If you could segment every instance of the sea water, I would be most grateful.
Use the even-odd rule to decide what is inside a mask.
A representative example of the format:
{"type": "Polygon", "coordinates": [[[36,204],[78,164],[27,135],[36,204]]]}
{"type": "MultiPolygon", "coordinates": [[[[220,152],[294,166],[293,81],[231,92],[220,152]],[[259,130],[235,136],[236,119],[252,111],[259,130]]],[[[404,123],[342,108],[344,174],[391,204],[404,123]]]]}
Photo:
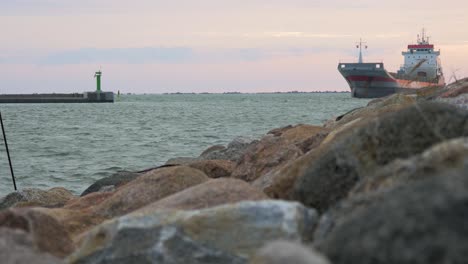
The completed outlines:
{"type": "MultiPolygon", "coordinates": [[[[367,104],[368,100],[351,98],[349,93],[294,93],[290,94],[180,94],[158,95],[124,95],[115,104],[1,104],[0,109],[3,117],[10,153],[18,188],[35,188],[48,189],[54,187],[64,187],[78,194],[98,179],[111,175],[120,170],[139,170],[164,164],[169,159],[175,157],[196,157],[205,149],[216,144],[226,145],[235,138],[240,136],[257,139],[272,129],[288,125],[302,123],[321,126],[326,120],[367,104]]],[[[1,139],[0,148],[0,197],[13,191],[13,187],[4,144],[1,139]]]]}

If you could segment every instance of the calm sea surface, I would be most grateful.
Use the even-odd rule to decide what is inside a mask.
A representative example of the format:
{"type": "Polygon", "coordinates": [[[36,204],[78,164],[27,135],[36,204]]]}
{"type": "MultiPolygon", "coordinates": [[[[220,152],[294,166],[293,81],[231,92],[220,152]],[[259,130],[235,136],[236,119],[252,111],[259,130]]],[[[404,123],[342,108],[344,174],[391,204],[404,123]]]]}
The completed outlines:
{"type": "MultiPolygon", "coordinates": [[[[331,93],[327,94],[239,94],[215,95],[211,94],[191,95],[130,95],[122,96],[120,101],[112,104],[0,104],[18,187],[20,189],[33,187],[45,189],[62,186],[78,194],[98,179],[112,174],[119,170],[138,170],[164,164],[169,158],[183,156],[198,156],[204,149],[215,144],[226,144],[236,137],[241,136],[257,138],[274,128],[300,123],[320,125],[326,120],[350,110],[367,104],[368,100],[350,98],[350,93],[331,93]]],[[[13,190],[5,147],[1,139],[0,148],[0,198],[13,190]]]]}

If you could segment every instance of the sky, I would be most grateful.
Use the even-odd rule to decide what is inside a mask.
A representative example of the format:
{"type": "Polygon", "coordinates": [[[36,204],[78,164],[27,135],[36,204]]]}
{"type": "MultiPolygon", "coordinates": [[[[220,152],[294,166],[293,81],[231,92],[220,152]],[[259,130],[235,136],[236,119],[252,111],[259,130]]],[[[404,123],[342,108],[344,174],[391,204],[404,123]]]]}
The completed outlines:
{"type": "Polygon", "coordinates": [[[363,54],[366,62],[384,62],[387,71],[396,71],[403,62],[402,52],[408,44],[416,42],[416,35],[425,27],[432,41],[441,52],[442,64],[447,81],[468,76],[468,15],[468,0],[429,1],[321,0],[132,0],[0,0],[0,93],[81,92],[95,90],[94,71],[103,69],[102,89],[107,91],[130,93],[213,92],[264,92],[348,90],[348,86],[337,70],[338,62],[353,62],[357,60],[356,43],[361,37],[369,47],[363,54]]]}

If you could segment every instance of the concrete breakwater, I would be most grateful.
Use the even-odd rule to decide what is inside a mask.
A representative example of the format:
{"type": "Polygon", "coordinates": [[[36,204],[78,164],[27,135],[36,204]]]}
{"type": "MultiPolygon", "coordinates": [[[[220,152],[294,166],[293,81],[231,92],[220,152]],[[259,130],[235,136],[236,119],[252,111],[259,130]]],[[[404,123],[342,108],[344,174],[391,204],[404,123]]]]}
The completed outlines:
{"type": "Polygon", "coordinates": [[[54,94],[0,94],[0,103],[109,103],[114,102],[114,94],[111,92],[87,92],[83,93],[61,94],[52,93],[54,94]]]}
{"type": "Polygon", "coordinates": [[[63,187],[47,190],[27,189],[9,194],[0,200],[0,258],[6,263],[338,263],[465,263],[468,250],[468,234],[465,223],[468,212],[468,103],[468,80],[464,79],[441,89],[430,88],[411,95],[398,94],[372,101],[365,107],[354,110],[318,125],[302,124],[273,129],[258,140],[235,139],[227,146],[216,145],[208,148],[197,157],[173,157],[163,166],[136,172],[120,172],[97,181],[77,197],[63,187]]]}

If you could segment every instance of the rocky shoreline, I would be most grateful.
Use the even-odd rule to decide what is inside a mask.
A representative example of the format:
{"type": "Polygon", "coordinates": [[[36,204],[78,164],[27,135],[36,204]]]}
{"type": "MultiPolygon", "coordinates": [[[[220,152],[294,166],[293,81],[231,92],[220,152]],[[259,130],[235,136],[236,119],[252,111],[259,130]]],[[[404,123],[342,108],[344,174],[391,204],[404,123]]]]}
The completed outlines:
{"type": "Polygon", "coordinates": [[[274,263],[325,264],[360,263],[466,263],[468,253],[468,78],[441,88],[428,88],[412,94],[397,94],[371,101],[366,107],[356,109],[319,125],[302,124],[274,129],[258,140],[236,138],[227,146],[211,146],[197,157],[170,158],[165,165],[136,172],[120,172],[97,181],[78,196],[63,188],[53,188],[49,190],[27,189],[12,193],[0,199],[0,263],[274,263]]]}

